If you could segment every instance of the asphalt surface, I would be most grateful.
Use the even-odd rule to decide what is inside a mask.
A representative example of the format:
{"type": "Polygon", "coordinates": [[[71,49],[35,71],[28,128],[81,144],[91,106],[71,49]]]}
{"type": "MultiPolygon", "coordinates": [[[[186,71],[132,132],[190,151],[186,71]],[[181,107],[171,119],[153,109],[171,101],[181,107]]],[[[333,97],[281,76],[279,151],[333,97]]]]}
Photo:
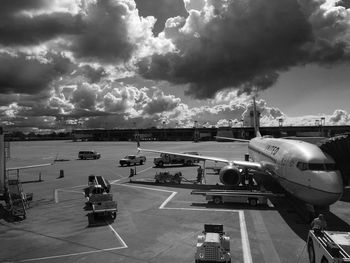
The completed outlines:
{"type": "MultiPolygon", "coordinates": [[[[161,169],[153,167],[153,159],[157,154],[143,153],[147,158],[146,164],[129,167],[119,167],[119,159],[129,154],[135,154],[137,150],[134,142],[91,142],[46,141],[42,142],[11,142],[11,159],[7,162],[8,167],[37,164],[59,160],[52,166],[20,171],[20,177],[25,192],[34,194],[25,220],[15,220],[0,209],[0,262],[184,262],[193,262],[197,238],[203,229],[204,223],[219,223],[224,225],[224,229],[231,239],[231,248],[232,262],[308,262],[305,242],[309,226],[301,219],[284,198],[272,198],[267,206],[253,208],[244,204],[235,204],[215,206],[206,202],[203,197],[189,194],[193,189],[206,187],[186,182],[179,185],[166,185],[150,183],[156,173],[167,171],[173,173],[180,171],[187,180],[195,180],[197,166],[190,167],[174,166],[161,169]],[[82,190],[87,184],[87,179],[90,174],[105,176],[112,184],[111,190],[118,203],[118,214],[116,220],[101,220],[97,226],[88,227],[87,211],[83,209],[86,201],[82,190]],[[95,150],[101,152],[101,160],[77,160],[79,150],[95,150]],[[130,183],[130,169],[136,167],[136,174],[130,183]],[[38,183],[39,174],[43,181],[38,183]],[[63,171],[64,177],[58,178],[63,171]]],[[[196,151],[202,154],[236,160],[243,160],[248,147],[245,143],[191,142],[141,142],[143,148],[180,152],[189,151],[196,151]]],[[[327,217],[330,230],[349,230],[350,217],[349,202],[339,201],[331,207],[331,212],[327,217]]],[[[219,182],[217,175],[207,170],[207,185],[213,186],[219,182]]],[[[208,162],[208,166],[216,165],[208,162]]]]}

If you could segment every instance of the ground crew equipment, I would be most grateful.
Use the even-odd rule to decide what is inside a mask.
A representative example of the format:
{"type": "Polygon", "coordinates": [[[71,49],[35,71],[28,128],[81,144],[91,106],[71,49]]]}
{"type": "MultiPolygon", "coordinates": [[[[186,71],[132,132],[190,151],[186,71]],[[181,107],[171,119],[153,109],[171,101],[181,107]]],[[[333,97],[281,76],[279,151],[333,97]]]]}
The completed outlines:
{"type": "Polygon", "coordinates": [[[335,263],[350,262],[350,232],[324,231],[318,231],[310,230],[308,236],[307,243],[307,247],[309,259],[310,263],[319,263],[317,262],[326,263],[335,263]]]}
{"type": "Polygon", "coordinates": [[[231,262],[230,247],[230,237],[226,235],[223,229],[223,225],[219,224],[204,224],[204,231],[198,237],[196,248],[195,259],[195,263],[216,262],[224,262],[226,263],[231,262]]]}
{"type": "Polygon", "coordinates": [[[180,172],[178,172],[174,174],[172,174],[168,172],[159,172],[161,173],[156,173],[155,178],[155,182],[158,183],[171,183],[180,184],[182,180],[182,173],[180,172]]]}

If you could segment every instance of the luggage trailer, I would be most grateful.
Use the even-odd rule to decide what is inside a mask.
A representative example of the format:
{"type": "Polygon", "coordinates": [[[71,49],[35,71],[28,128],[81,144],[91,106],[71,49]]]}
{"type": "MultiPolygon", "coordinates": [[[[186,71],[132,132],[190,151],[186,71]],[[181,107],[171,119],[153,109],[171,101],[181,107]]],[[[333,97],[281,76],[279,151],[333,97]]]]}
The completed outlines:
{"type": "Polygon", "coordinates": [[[198,190],[194,190],[190,193],[193,195],[201,195],[205,196],[205,197],[208,202],[212,202],[217,205],[230,202],[237,203],[241,203],[248,204],[252,206],[263,205],[267,205],[268,197],[283,197],[283,194],[276,194],[269,191],[247,190],[210,190],[206,191],[198,190]]]}

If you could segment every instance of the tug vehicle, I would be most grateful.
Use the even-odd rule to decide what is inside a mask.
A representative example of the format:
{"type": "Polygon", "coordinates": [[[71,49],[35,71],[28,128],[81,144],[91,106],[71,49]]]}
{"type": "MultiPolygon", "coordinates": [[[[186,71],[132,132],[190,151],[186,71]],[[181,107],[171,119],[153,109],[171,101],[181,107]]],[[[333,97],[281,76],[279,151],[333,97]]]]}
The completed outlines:
{"type": "Polygon", "coordinates": [[[155,178],[155,182],[158,183],[171,183],[180,184],[182,180],[182,173],[180,172],[178,172],[174,174],[172,174],[168,172],[159,172],[161,173],[156,173],[155,178]]]}
{"type": "Polygon", "coordinates": [[[350,232],[324,231],[310,230],[308,236],[307,243],[307,247],[309,259],[309,263],[335,263],[350,262],[350,232]]]}
{"type": "Polygon", "coordinates": [[[220,262],[231,263],[230,244],[230,237],[226,235],[223,229],[223,225],[219,224],[204,224],[204,230],[202,234],[198,235],[198,239],[196,247],[197,249],[195,253],[195,263],[215,262],[213,263],[220,262]]]}

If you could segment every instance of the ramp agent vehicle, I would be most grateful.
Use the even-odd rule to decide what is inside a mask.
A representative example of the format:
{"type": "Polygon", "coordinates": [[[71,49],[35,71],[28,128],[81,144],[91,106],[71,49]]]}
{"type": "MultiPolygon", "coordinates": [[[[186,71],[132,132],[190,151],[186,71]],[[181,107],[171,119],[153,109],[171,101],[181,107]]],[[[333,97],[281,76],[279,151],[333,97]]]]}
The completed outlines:
{"type": "Polygon", "coordinates": [[[127,155],[119,161],[121,167],[122,166],[126,165],[127,166],[139,164],[141,165],[146,161],[146,157],[145,156],[137,155],[127,155]]]}
{"type": "Polygon", "coordinates": [[[309,258],[310,263],[319,263],[317,262],[326,263],[335,263],[350,262],[350,232],[326,231],[318,231],[310,230],[307,241],[307,247],[309,258]]]}
{"type": "Polygon", "coordinates": [[[222,262],[229,263],[231,262],[230,245],[230,237],[226,235],[223,231],[223,225],[211,224],[204,224],[204,231],[198,237],[197,245],[197,249],[195,255],[195,263],[216,262],[222,262]]]}

